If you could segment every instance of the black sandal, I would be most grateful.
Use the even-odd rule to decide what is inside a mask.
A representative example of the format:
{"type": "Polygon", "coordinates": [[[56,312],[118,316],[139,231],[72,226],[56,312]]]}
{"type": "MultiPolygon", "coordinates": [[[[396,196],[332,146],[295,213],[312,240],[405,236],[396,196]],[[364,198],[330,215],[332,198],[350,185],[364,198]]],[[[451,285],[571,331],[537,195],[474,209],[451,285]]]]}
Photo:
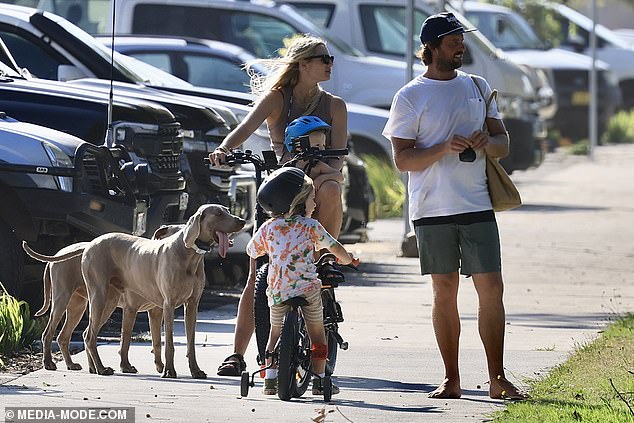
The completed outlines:
{"type": "Polygon", "coordinates": [[[234,353],[227,357],[224,361],[218,368],[217,375],[220,376],[241,376],[241,373],[246,370],[246,364],[242,355],[238,353],[234,353]]]}

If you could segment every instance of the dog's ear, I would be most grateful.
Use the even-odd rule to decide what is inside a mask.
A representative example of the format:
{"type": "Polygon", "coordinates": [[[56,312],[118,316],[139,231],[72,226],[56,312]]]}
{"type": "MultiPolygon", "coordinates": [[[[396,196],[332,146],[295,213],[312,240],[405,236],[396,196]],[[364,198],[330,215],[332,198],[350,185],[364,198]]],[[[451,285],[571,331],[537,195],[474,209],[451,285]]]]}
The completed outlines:
{"type": "Polygon", "coordinates": [[[192,248],[194,244],[200,233],[200,224],[203,212],[204,211],[199,209],[195,214],[190,217],[185,227],[184,234],[184,243],[187,248],[192,248]]]}
{"type": "Polygon", "coordinates": [[[169,228],[167,225],[163,225],[157,229],[154,233],[152,237],[152,239],[157,240],[165,238],[167,236],[169,228]]]}

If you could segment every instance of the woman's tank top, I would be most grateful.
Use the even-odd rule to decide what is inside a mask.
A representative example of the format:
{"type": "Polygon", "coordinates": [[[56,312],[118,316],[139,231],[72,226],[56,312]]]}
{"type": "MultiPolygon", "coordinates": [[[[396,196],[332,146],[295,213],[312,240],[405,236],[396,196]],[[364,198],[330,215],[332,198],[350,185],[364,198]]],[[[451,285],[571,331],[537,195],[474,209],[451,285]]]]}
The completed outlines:
{"type": "MultiPolygon", "coordinates": [[[[282,94],[283,98],[283,109],[278,122],[268,128],[272,148],[276,154],[280,163],[284,163],[290,159],[290,153],[284,149],[284,136],[287,125],[295,119],[305,114],[305,110],[301,110],[291,101],[292,87],[285,87],[279,90],[282,94]],[[288,110],[292,104],[292,110],[288,110]]],[[[326,91],[320,90],[320,97],[316,106],[312,112],[307,114],[317,116],[330,125],[332,124],[331,105],[332,95],[326,91]]],[[[330,131],[326,132],[326,148],[331,145],[330,131]]]]}

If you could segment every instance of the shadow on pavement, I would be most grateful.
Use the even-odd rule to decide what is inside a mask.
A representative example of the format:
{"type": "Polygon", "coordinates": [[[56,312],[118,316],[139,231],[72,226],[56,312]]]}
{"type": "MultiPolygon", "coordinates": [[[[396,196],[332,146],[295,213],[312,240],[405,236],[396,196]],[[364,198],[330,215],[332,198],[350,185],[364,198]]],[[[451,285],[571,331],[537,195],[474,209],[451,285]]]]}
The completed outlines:
{"type": "Polygon", "coordinates": [[[518,208],[509,211],[545,212],[560,212],[583,211],[602,211],[610,209],[605,207],[586,206],[572,205],[550,204],[528,204],[524,204],[518,208]]]}

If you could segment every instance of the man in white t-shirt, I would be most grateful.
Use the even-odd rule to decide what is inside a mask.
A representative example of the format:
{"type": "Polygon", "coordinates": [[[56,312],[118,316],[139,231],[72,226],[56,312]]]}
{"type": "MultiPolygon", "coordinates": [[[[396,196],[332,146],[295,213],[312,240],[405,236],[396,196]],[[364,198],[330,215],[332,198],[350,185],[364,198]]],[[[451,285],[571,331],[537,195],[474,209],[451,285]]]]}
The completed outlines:
{"type": "Polygon", "coordinates": [[[431,274],[433,291],[432,319],[436,338],[445,368],[445,379],[429,396],[433,398],[459,398],[461,394],[458,360],[460,321],[457,304],[459,273],[472,278],[479,300],[479,332],[486,351],[489,377],[489,394],[491,398],[507,398],[520,399],[526,397],[505,377],[503,360],[505,317],[498,228],[487,189],[485,170],[485,154],[495,157],[503,157],[509,153],[509,137],[493,100],[487,109],[486,100],[492,91],[485,79],[459,71],[465,49],[463,33],[475,30],[464,28],[450,12],[427,17],[421,28],[421,50],[416,54],[427,67],[427,71],[407,84],[395,95],[383,134],[391,140],[396,166],[409,174],[409,210],[416,234],[422,274],[431,274]],[[485,114],[488,133],[482,131],[485,114]]]}

